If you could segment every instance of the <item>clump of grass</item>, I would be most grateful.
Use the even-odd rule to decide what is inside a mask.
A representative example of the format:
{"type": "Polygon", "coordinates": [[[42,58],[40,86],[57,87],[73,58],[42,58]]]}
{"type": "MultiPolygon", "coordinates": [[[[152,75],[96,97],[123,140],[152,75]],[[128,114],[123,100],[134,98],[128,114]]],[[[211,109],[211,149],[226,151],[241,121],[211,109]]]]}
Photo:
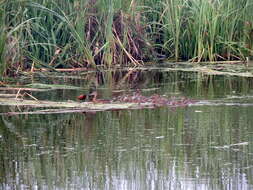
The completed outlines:
{"type": "Polygon", "coordinates": [[[1,67],[0,71],[2,75],[4,74],[8,74],[9,72],[9,68],[13,67],[15,71],[20,70],[19,63],[21,56],[20,52],[21,48],[19,46],[18,37],[20,36],[16,35],[16,31],[23,27],[27,21],[25,22],[15,23],[14,25],[13,19],[15,18],[10,19],[12,12],[10,11],[12,7],[11,6],[11,2],[7,1],[2,1],[0,4],[0,67],[1,67]]]}
{"type": "Polygon", "coordinates": [[[232,60],[230,59],[244,59],[245,55],[244,52],[251,50],[244,45],[250,41],[245,42],[245,28],[244,24],[253,19],[251,11],[252,7],[250,0],[245,0],[238,2],[226,0],[221,1],[217,0],[210,1],[202,0],[190,0],[186,1],[180,0],[166,0],[160,5],[163,6],[163,10],[160,16],[160,22],[162,25],[160,29],[163,36],[163,49],[170,49],[173,57],[177,60],[180,58],[188,60],[198,61],[232,60]]]}
{"type": "Polygon", "coordinates": [[[47,67],[52,69],[60,67],[74,67],[95,66],[99,64],[110,66],[114,64],[123,64],[131,62],[137,64],[147,58],[150,52],[146,52],[148,46],[146,42],[144,29],[140,20],[140,13],[138,17],[134,16],[136,8],[134,1],[131,2],[123,0],[119,1],[113,0],[90,0],[86,1],[78,0],[72,1],[64,0],[60,1],[54,0],[30,1],[19,2],[15,0],[11,2],[7,2],[5,8],[7,12],[5,21],[10,27],[15,27],[21,24],[26,27],[21,27],[12,34],[18,37],[19,46],[24,59],[22,63],[24,68],[39,67],[47,67]]]}
{"type": "Polygon", "coordinates": [[[95,59],[97,64],[104,64],[108,66],[115,64],[125,64],[130,62],[136,64],[138,64],[149,57],[152,48],[149,44],[147,38],[145,34],[145,24],[143,24],[140,12],[137,7],[135,1],[117,0],[113,0],[99,1],[97,0],[92,10],[92,15],[96,15],[90,17],[89,20],[92,20],[86,28],[90,28],[86,32],[89,36],[92,42],[92,47],[94,54],[95,59]]]}

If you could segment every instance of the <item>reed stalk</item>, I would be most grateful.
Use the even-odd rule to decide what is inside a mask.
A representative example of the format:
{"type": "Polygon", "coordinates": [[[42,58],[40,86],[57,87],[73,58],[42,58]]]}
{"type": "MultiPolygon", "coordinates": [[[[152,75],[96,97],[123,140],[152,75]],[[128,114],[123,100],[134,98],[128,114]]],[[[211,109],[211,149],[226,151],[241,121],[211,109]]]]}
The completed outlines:
{"type": "Polygon", "coordinates": [[[5,69],[4,56],[5,58],[5,48],[6,40],[5,29],[4,20],[5,15],[3,3],[5,2],[0,2],[0,73],[3,74],[3,72],[5,69]]]}

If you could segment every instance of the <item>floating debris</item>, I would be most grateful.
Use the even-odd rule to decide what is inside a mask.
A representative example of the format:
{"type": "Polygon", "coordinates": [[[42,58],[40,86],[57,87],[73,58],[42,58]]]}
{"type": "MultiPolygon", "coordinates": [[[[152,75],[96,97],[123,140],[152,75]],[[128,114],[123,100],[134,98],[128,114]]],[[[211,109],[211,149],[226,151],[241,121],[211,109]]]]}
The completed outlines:
{"type": "Polygon", "coordinates": [[[24,86],[31,88],[44,89],[83,89],[80,87],[67,85],[51,84],[35,83],[30,83],[32,84],[28,84],[24,86]]]}
{"type": "Polygon", "coordinates": [[[127,95],[115,97],[113,100],[113,102],[118,102],[137,103],[139,104],[144,103],[149,103],[155,106],[156,107],[166,106],[173,107],[182,107],[186,106],[190,104],[196,103],[197,101],[185,98],[177,99],[174,98],[170,99],[164,96],[162,96],[157,94],[147,97],[149,96],[144,96],[139,92],[137,92],[132,95],[127,95]]]}
{"type": "MultiPolygon", "coordinates": [[[[197,102],[197,101],[184,98],[178,99],[172,98],[174,99],[169,99],[165,97],[160,95],[144,96],[137,92],[132,95],[128,95],[120,96],[116,97],[111,100],[106,100],[93,98],[91,101],[85,102],[68,101],[62,102],[47,101],[35,100],[30,100],[18,98],[0,98],[0,105],[15,106],[23,107],[40,108],[47,107],[53,109],[41,110],[27,111],[0,113],[0,115],[5,115],[28,114],[40,114],[63,113],[86,112],[109,111],[116,110],[139,109],[149,108],[166,107],[173,107],[171,108],[180,107],[184,107],[190,104],[197,102]]],[[[78,99],[82,99],[81,94],[78,99]]]]}
{"type": "Polygon", "coordinates": [[[238,146],[246,146],[250,143],[246,142],[243,142],[239,143],[227,145],[219,146],[213,146],[213,148],[218,149],[227,149],[238,146]]]}

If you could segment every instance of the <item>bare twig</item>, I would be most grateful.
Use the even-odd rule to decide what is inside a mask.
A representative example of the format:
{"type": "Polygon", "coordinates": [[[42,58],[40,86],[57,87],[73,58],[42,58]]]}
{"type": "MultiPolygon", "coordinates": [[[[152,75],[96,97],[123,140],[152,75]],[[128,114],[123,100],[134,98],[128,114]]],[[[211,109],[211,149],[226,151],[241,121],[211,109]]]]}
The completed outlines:
{"type": "Polygon", "coordinates": [[[37,101],[39,101],[39,100],[30,94],[26,92],[25,91],[24,95],[27,95],[33,99],[37,101]]]}
{"type": "Polygon", "coordinates": [[[15,99],[17,99],[17,98],[20,94],[21,89],[19,89],[16,95],[15,99]]]}

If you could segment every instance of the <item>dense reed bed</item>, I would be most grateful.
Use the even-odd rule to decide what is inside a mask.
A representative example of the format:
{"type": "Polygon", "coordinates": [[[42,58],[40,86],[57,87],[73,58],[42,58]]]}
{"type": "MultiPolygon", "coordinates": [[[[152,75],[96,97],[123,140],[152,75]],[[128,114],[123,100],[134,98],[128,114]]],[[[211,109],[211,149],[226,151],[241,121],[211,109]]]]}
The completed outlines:
{"type": "Polygon", "coordinates": [[[243,59],[252,55],[253,37],[253,0],[241,0],[235,1],[225,0],[109,0],[4,0],[0,2],[0,56],[1,72],[6,74],[16,72],[20,70],[45,67],[50,69],[59,68],[94,67],[98,65],[110,66],[130,64],[136,65],[147,61],[168,58],[178,60],[205,61],[228,60],[243,59]]]}

